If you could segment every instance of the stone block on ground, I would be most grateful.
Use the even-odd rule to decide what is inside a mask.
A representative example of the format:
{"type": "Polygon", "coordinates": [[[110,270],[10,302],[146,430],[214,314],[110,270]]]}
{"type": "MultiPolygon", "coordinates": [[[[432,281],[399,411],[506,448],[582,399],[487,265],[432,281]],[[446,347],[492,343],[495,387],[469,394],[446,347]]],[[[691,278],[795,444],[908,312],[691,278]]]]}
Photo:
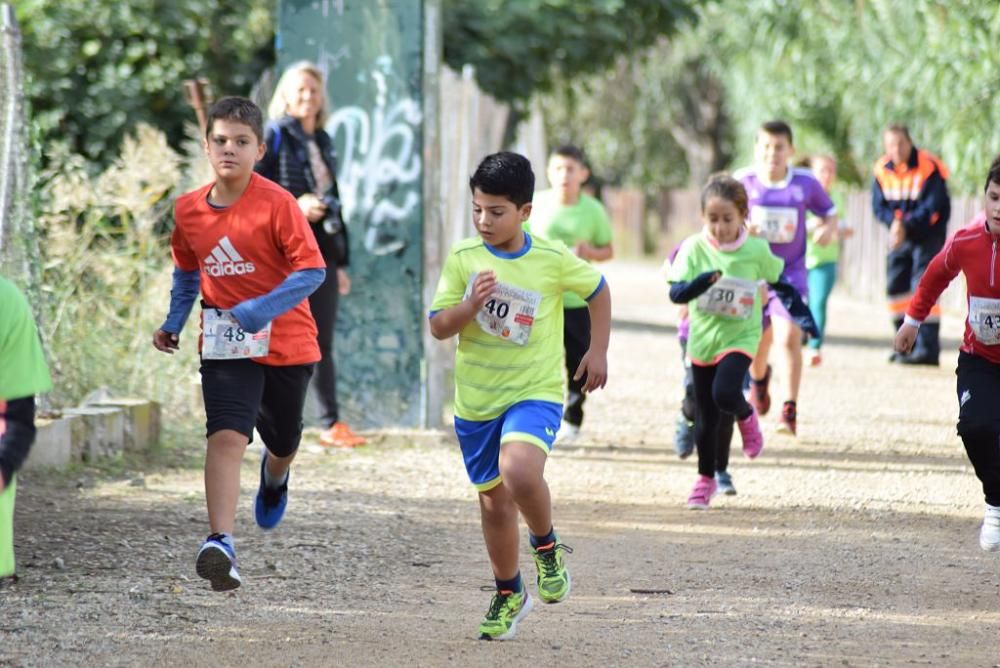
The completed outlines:
{"type": "Polygon", "coordinates": [[[81,418],[72,422],[72,459],[89,462],[120,455],[124,451],[125,431],[125,412],[118,407],[82,406],[63,410],[63,415],[75,415],[81,418]]]}
{"type": "Polygon", "coordinates": [[[160,419],[160,403],[144,399],[134,398],[103,398],[89,404],[90,406],[120,408],[124,413],[124,451],[129,452],[144,452],[155,446],[159,441],[161,424],[160,419]]]}
{"type": "Polygon", "coordinates": [[[66,416],[59,418],[36,418],[36,438],[24,465],[24,469],[34,469],[46,467],[53,467],[60,468],[64,467],[71,461],[72,451],[73,422],[78,421],[78,416],[66,416]]]}

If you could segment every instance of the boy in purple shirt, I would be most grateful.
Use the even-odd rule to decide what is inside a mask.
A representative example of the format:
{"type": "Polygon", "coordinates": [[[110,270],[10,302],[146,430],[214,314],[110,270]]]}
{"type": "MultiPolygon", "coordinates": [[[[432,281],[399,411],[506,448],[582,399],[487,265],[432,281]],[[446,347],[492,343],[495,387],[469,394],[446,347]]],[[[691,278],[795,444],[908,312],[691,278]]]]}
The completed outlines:
{"type": "MultiPolygon", "coordinates": [[[[806,211],[811,212],[822,220],[815,232],[817,243],[826,244],[836,228],[836,207],[809,169],[789,167],[789,163],[794,151],[791,128],[783,121],[768,121],[759,129],[755,145],[755,165],[737,171],[734,176],[743,183],[749,195],[750,213],[749,229],[751,233],[766,238],[773,253],[786,261],[782,278],[793,286],[802,295],[808,295],[807,270],[805,264],[806,240],[806,211]]],[[[770,405],[768,386],[770,378],[769,351],[775,341],[785,348],[788,364],[788,391],[778,431],[795,435],[797,426],[797,412],[796,405],[802,370],[802,331],[794,322],[772,291],[767,306],[764,331],[754,360],[750,368],[751,380],[750,400],[761,417],[768,412],[770,405]],[[773,326],[767,326],[768,315],[773,326]]]]}

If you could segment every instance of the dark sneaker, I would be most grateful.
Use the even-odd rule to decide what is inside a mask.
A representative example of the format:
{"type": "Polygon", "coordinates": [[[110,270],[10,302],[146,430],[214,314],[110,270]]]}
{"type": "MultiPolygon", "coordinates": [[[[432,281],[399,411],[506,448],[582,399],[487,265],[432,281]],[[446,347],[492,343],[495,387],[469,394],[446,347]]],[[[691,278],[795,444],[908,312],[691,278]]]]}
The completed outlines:
{"type": "Polygon", "coordinates": [[[748,400],[754,408],[758,416],[763,416],[767,414],[769,410],[771,402],[769,391],[769,384],[772,372],[772,367],[768,365],[764,378],[760,380],[751,379],[748,400]]]}
{"type": "Polygon", "coordinates": [[[287,473],[284,481],[281,486],[272,489],[265,485],[265,479],[264,470],[268,456],[268,452],[265,447],[262,455],[259,488],[256,496],[254,509],[256,522],[262,529],[269,530],[277,526],[283,518],[287,504],[288,480],[289,476],[287,473]]]}
{"type": "Polygon", "coordinates": [[[787,401],[783,403],[782,415],[777,430],[780,433],[790,434],[794,436],[797,432],[797,414],[796,403],[792,401],[787,401]]]}
{"type": "Polygon", "coordinates": [[[731,475],[725,471],[717,471],[715,474],[715,480],[717,487],[717,492],[726,495],[732,496],[737,494],[736,488],[734,486],[731,475]]]}
{"type": "Polygon", "coordinates": [[[534,602],[526,590],[521,592],[503,591],[496,591],[491,601],[490,606],[479,627],[480,639],[485,640],[506,640],[514,637],[517,625],[531,610],[534,602]]]}
{"type": "Polygon", "coordinates": [[[196,563],[196,572],[202,578],[209,580],[214,591],[227,591],[240,587],[241,579],[237,569],[237,564],[234,549],[223,540],[223,534],[216,533],[209,536],[204,542],[197,556],[196,563]]]}
{"type": "Polygon", "coordinates": [[[540,598],[546,603],[557,603],[568,597],[571,589],[571,577],[565,565],[563,553],[572,553],[571,547],[558,543],[558,538],[554,542],[547,545],[532,549],[532,555],[536,564],[537,574],[536,582],[540,598]]]}

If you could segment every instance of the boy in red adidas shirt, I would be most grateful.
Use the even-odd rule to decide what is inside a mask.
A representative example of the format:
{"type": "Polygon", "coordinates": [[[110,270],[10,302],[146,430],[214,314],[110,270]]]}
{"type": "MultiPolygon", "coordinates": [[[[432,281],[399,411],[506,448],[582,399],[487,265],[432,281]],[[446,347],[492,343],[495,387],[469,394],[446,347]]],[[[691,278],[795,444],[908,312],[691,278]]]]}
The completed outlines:
{"type": "Polygon", "coordinates": [[[895,350],[907,355],[914,346],[919,328],[948,284],[961,272],[966,278],[968,314],[956,372],[959,407],[958,431],[976,474],[983,486],[986,505],[979,543],[985,551],[1000,551],[1000,413],[997,409],[997,399],[1000,395],[1000,261],[997,256],[1000,245],[1000,156],[991,165],[985,187],[985,211],[956,232],[929,264],[906,311],[904,322],[895,337],[895,350]]]}
{"type": "Polygon", "coordinates": [[[219,592],[240,586],[233,541],[242,457],[256,427],[264,443],[260,482],[255,502],[255,519],[263,529],[271,529],[281,521],[287,504],[288,471],[300,442],[304,399],[314,363],[320,359],[316,327],[306,299],[325,278],[325,265],[314,237],[294,198],[280,186],[254,173],[253,166],[265,153],[262,112],[246,98],[224,97],[209,110],[205,146],[217,180],[178,198],[175,207],[175,227],[170,244],[175,265],[169,315],[153,336],[153,346],[168,354],[179,347],[179,336],[200,289],[202,300],[200,351],[202,385],[207,421],[207,451],[205,465],[206,500],[211,532],[198,553],[195,570],[219,592]]]}

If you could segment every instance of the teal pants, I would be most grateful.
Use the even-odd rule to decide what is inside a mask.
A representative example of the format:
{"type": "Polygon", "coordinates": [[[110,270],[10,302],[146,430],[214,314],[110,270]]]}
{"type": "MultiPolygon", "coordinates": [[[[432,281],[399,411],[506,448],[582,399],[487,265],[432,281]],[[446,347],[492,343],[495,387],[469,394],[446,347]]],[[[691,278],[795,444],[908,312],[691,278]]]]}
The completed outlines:
{"type": "Polygon", "coordinates": [[[14,504],[16,492],[16,477],[12,477],[10,484],[0,494],[0,578],[15,575],[15,567],[13,537],[14,504]]]}
{"type": "Polygon", "coordinates": [[[837,271],[837,262],[832,262],[808,269],[808,304],[814,320],[819,331],[819,336],[809,339],[808,346],[813,349],[819,349],[822,345],[824,337],[827,318],[827,306],[829,297],[836,281],[837,271]]]}

